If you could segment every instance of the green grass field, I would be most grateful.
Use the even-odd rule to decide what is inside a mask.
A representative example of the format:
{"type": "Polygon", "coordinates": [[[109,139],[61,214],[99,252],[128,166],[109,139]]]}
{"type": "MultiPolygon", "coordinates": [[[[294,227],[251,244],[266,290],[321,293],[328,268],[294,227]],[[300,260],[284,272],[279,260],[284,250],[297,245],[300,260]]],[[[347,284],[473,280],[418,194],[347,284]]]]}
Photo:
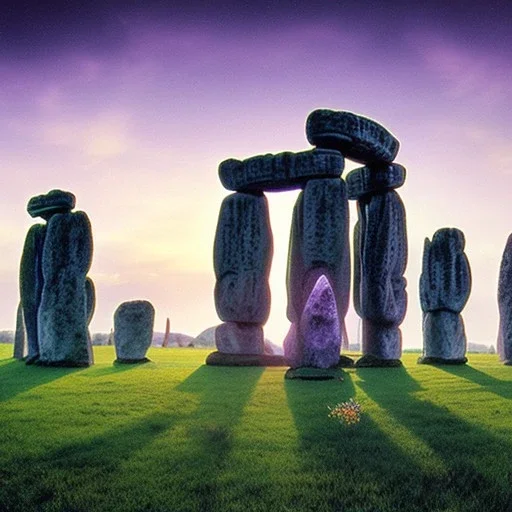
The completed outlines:
{"type": "Polygon", "coordinates": [[[470,364],[463,367],[433,367],[416,365],[417,354],[404,354],[404,368],[345,370],[342,381],[284,381],[285,368],[227,368],[203,366],[208,351],[196,349],[151,349],[148,355],[154,362],[139,366],[113,366],[113,347],[95,347],[96,365],[86,369],[64,369],[29,367],[10,358],[12,346],[0,345],[0,511],[24,511],[354,511],[512,511],[512,367],[502,367],[495,355],[470,355],[470,364]],[[328,407],[353,397],[364,407],[361,423],[347,427],[328,417],[328,407]]]}

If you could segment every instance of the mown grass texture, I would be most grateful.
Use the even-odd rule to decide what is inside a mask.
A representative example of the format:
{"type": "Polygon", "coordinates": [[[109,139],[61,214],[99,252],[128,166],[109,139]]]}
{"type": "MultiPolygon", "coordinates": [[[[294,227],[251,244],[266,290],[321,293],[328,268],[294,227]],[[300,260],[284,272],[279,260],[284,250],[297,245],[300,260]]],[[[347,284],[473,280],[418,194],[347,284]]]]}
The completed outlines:
{"type": "Polygon", "coordinates": [[[85,369],[31,368],[11,358],[12,345],[0,346],[0,511],[316,511],[373,512],[400,511],[512,511],[512,368],[501,365],[495,355],[471,355],[469,364],[462,367],[431,367],[416,364],[417,354],[403,354],[404,368],[344,370],[343,381],[284,381],[285,368],[232,368],[203,366],[208,350],[190,349],[150,349],[151,364],[115,366],[113,347],[95,347],[96,365],[85,369]],[[329,418],[329,407],[354,397],[363,407],[361,423],[349,427],[329,418]]]}

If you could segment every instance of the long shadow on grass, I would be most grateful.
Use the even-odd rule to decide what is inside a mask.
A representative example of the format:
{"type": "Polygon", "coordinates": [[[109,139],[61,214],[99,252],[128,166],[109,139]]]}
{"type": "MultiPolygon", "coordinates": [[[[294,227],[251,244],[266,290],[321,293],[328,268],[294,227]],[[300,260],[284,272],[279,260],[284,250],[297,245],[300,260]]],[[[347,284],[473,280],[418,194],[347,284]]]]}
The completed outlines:
{"type": "Polygon", "coordinates": [[[508,400],[512,399],[512,382],[508,380],[501,380],[479,370],[469,365],[451,366],[453,365],[437,365],[436,368],[459,378],[463,378],[483,387],[488,391],[508,400]]]}
{"type": "Polygon", "coordinates": [[[13,360],[0,366],[0,402],[8,400],[31,389],[48,383],[72,373],[83,371],[85,368],[66,368],[50,367],[26,366],[23,361],[13,360]]]}
{"type": "Polygon", "coordinates": [[[263,367],[220,367],[203,365],[175,389],[180,392],[200,395],[197,409],[187,418],[188,428],[185,452],[185,456],[176,462],[183,472],[193,470],[189,477],[182,480],[188,494],[195,497],[197,510],[222,510],[219,497],[223,493],[221,477],[223,470],[227,467],[235,436],[234,431],[242,416],[243,411],[264,371],[263,367]]]}
{"type": "Polygon", "coordinates": [[[308,499],[308,494],[317,495],[316,510],[349,510],[366,511],[405,510],[409,512],[426,510],[422,495],[418,497],[403,491],[404,481],[421,481],[423,474],[416,461],[389,439],[372,419],[364,413],[360,424],[349,426],[340,424],[333,419],[328,418],[328,408],[355,396],[355,389],[350,374],[345,373],[343,382],[332,382],[284,381],[289,406],[292,413],[299,437],[299,455],[302,461],[303,482],[297,486],[295,499],[299,509],[308,499]]]}
{"type": "MultiPolygon", "coordinates": [[[[176,413],[163,413],[159,412],[145,417],[138,421],[127,426],[115,428],[101,435],[70,443],[40,455],[16,456],[16,460],[4,466],[0,471],[0,502],[5,510],[13,511],[42,510],[69,510],[84,511],[89,510],[88,502],[108,497],[112,500],[112,489],[120,485],[118,472],[122,464],[168,429],[176,422],[180,415],[176,413]],[[89,494],[93,494],[84,501],[79,501],[89,494]]],[[[123,496],[113,498],[120,510],[124,510],[122,504],[123,496]]],[[[109,510],[114,505],[111,503],[104,508],[100,505],[99,510],[109,510]]]]}
{"type": "MultiPolygon", "coordinates": [[[[445,471],[438,475],[423,475],[419,486],[415,486],[413,495],[422,495],[423,499],[430,500],[435,499],[435,506],[443,509],[464,506],[459,509],[468,512],[476,512],[482,510],[500,512],[512,510],[511,472],[512,444],[504,437],[500,437],[489,430],[466,421],[454,415],[446,408],[414,396],[414,392],[420,389],[419,385],[407,372],[403,367],[392,369],[358,369],[357,374],[361,380],[358,384],[364,392],[412,434],[423,441],[444,463],[445,471]]],[[[471,408],[471,404],[468,400],[467,408],[471,408]]]]}

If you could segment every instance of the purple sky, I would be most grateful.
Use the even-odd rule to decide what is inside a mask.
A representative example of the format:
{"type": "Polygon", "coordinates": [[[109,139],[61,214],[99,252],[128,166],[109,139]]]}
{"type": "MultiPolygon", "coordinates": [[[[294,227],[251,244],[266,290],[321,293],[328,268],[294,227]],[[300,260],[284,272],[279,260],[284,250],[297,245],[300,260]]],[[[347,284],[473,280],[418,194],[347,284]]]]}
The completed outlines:
{"type": "MultiPolygon", "coordinates": [[[[1,168],[0,233],[0,328],[13,329],[18,295],[18,268],[25,234],[32,222],[25,209],[28,198],[55,188],[69,189],[77,195],[77,208],[87,211],[93,225],[95,252],[91,275],[97,284],[98,302],[92,330],[110,330],[113,311],[121,301],[145,297],[157,308],[156,330],[164,330],[166,316],[171,317],[171,329],[194,335],[218,322],[213,302],[212,246],[218,210],[225,192],[217,177],[217,164],[228,157],[246,158],[255,154],[308,149],[303,126],[308,113],[315,108],[350,110],[378,120],[398,137],[402,146],[396,161],[406,166],[409,178],[400,192],[407,210],[409,241],[409,312],[403,325],[404,346],[422,346],[418,287],[423,239],[441,227],[452,226],[464,230],[474,285],[464,316],[469,340],[494,344],[497,330],[496,284],[501,255],[512,226],[512,111],[510,93],[512,81],[512,9],[509,2],[464,3],[426,2],[419,5],[396,2],[388,9],[377,3],[344,2],[333,6],[314,2],[241,5],[237,2],[209,5],[194,1],[170,7],[164,2],[144,2],[145,8],[92,1],[80,10],[64,6],[51,12],[27,1],[0,8],[0,164],[1,168]]],[[[279,344],[288,328],[284,282],[290,219],[296,193],[269,194],[276,251],[271,278],[273,306],[265,334],[279,344]]],[[[351,308],[348,319],[350,337],[356,341],[357,320],[351,308]]]]}

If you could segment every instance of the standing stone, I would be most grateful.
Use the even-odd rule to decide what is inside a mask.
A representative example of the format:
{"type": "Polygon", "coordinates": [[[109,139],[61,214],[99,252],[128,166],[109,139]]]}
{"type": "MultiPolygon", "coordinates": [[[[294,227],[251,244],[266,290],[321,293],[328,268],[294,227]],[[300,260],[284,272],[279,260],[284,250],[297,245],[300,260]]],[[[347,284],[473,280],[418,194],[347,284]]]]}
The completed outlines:
{"type": "Polygon", "coordinates": [[[141,363],[149,361],[146,357],[146,353],[151,344],[153,334],[155,310],[150,302],[143,300],[136,300],[122,303],[116,310],[114,314],[114,340],[117,359],[116,362],[121,363],[141,363]]]}
{"type": "Polygon", "coordinates": [[[292,222],[287,278],[288,304],[287,315],[291,323],[290,330],[284,342],[284,353],[291,367],[312,366],[326,368],[339,364],[342,339],[346,332],[344,322],[348,307],[350,284],[349,222],[347,193],[344,181],[339,179],[310,180],[296,201],[292,222]],[[319,342],[319,332],[325,335],[324,343],[319,342]],[[318,320],[318,327],[313,325],[318,320]]]}
{"type": "Polygon", "coordinates": [[[44,283],[38,315],[38,337],[40,349],[40,363],[44,365],[75,366],[86,366],[92,364],[92,351],[88,328],[88,322],[91,311],[91,302],[87,295],[86,275],[90,267],[93,249],[91,227],[87,216],[83,211],[74,213],[56,213],[48,220],[46,237],[43,250],[42,266],[44,283]]]}
{"type": "Polygon", "coordinates": [[[27,350],[26,341],[26,337],[24,321],[23,316],[23,310],[21,302],[20,302],[17,309],[16,324],[14,343],[13,357],[19,360],[23,360],[26,355],[27,350]]]}
{"type": "Polygon", "coordinates": [[[507,240],[502,259],[500,268],[498,288],[499,326],[497,346],[500,359],[507,365],[512,365],[512,233],[507,240]]]}
{"type": "Polygon", "coordinates": [[[27,339],[27,351],[26,364],[32,364],[38,361],[40,353],[38,334],[38,312],[40,304],[43,287],[42,258],[46,232],[46,225],[36,224],[29,229],[25,241],[20,266],[20,293],[27,339]]]}
{"type": "Polygon", "coordinates": [[[222,321],[229,323],[251,324],[250,348],[242,334],[249,326],[228,326],[216,330],[216,341],[219,351],[230,349],[230,354],[234,350],[244,350],[245,354],[263,353],[263,341],[257,334],[260,327],[267,321],[270,311],[270,289],[268,279],[270,271],[273,247],[267,200],[265,196],[242,193],[235,193],[225,198],[221,206],[214,246],[214,263],[216,282],[214,295],[217,312],[222,321]]]}
{"type": "Polygon", "coordinates": [[[465,240],[462,231],[455,228],[444,228],[437,230],[431,241],[426,237],[424,247],[422,273],[420,277],[420,301],[423,313],[423,331],[424,353],[418,362],[424,364],[463,364],[468,361],[465,356],[467,343],[463,320],[460,314],[469,297],[471,288],[471,274],[468,259],[464,252],[465,240]]]}
{"type": "Polygon", "coordinates": [[[405,209],[399,195],[392,189],[402,184],[405,178],[405,169],[397,164],[382,163],[354,170],[346,177],[350,198],[358,200],[358,221],[354,234],[355,265],[354,278],[354,301],[356,310],[362,318],[362,347],[363,357],[356,363],[358,367],[371,366],[397,366],[401,364],[402,339],[399,327],[404,318],[407,306],[406,281],[403,276],[407,262],[407,245],[405,209]]]}

